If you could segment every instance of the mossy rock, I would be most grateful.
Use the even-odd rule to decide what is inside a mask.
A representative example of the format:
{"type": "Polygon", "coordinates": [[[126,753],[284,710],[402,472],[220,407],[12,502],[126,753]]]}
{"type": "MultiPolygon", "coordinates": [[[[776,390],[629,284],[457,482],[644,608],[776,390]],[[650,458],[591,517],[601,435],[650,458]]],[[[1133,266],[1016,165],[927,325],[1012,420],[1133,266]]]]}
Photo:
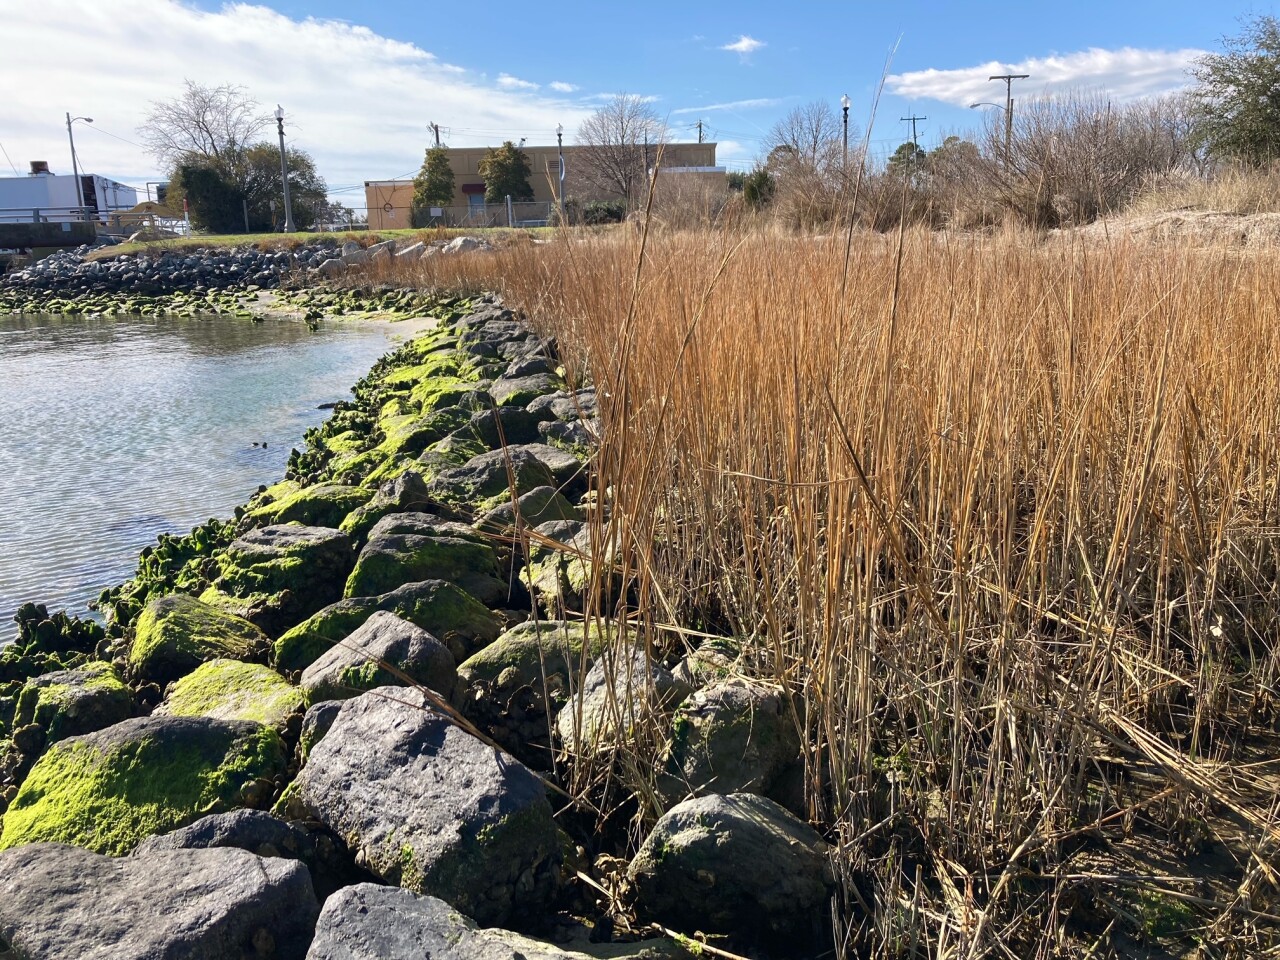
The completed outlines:
{"type": "MultiPolygon", "coordinates": [[[[429,580],[446,580],[456,584],[483,603],[498,604],[508,593],[505,583],[497,577],[498,565],[492,547],[472,536],[468,529],[462,537],[446,530],[434,535],[380,532],[386,525],[384,521],[379,523],[358,558],[343,592],[346,597],[370,596],[386,593],[404,584],[429,580]]],[[[405,515],[391,515],[393,520],[405,515]]]]}
{"type": "Polygon", "coordinates": [[[467,504],[479,514],[500,506],[505,501],[539,487],[556,485],[551,472],[542,461],[523,446],[513,446],[502,450],[490,451],[474,456],[463,465],[440,472],[428,486],[433,495],[447,502],[467,504]]]}
{"type": "Polygon", "coordinates": [[[333,484],[319,484],[314,486],[289,490],[280,485],[280,496],[270,497],[272,488],[252,501],[245,515],[245,521],[256,526],[295,523],[311,526],[336,528],[346,515],[372,498],[373,491],[362,487],[333,484]]]}
{"type": "Polygon", "coordinates": [[[349,514],[340,525],[340,530],[359,543],[363,543],[372,529],[381,519],[389,514],[427,510],[434,505],[421,474],[409,469],[400,476],[381,485],[374,496],[368,503],[349,514]]]}
{"type": "Polygon", "coordinates": [[[62,842],[112,856],[127,854],[145,838],[181,827],[207,814],[269,799],[272,789],[263,785],[284,774],[287,758],[278,734],[256,723],[186,717],[154,716],[127,720],[92,734],[70,738],[52,746],[32,769],[3,818],[0,849],[38,842],[62,842]]]}
{"type": "Polygon", "coordinates": [[[256,626],[246,619],[224,611],[184,594],[172,594],[150,602],[138,618],[127,660],[129,674],[135,678],[163,683],[183,676],[204,662],[215,659],[253,660],[262,656],[270,644],[268,637],[256,626]]]}
{"type": "Polygon", "coordinates": [[[612,636],[616,640],[621,629],[615,624],[607,629],[596,623],[557,621],[527,621],[505,632],[492,643],[463,662],[458,669],[459,680],[465,685],[496,683],[505,672],[514,671],[504,680],[508,686],[525,685],[541,687],[544,676],[549,679],[558,675],[566,680],[586,672],[612,636]]]}
{"type": "Polygon", "coordinates": [[[431,633],[443,642],[458,660],[460,650],[464,657],[495,639],[500,631],[498,621],[491,612],[459,587],[441,580],[430,580],[419,583],[412,583],[376,597],[349,598],[327,607],[281,636],[274,646],[274,662],[278,669],[289,672],[304,670],[335,644],[364,624],[375,611],[388,610],[431,633]]]}
{"type": "Polygon", "coordinates": [[[343,585],[355,562],[354,545],[347,535],[331,528],[287,524],[268,526],[252,530],[232,542],[216,560],[218,570],[211,587],[201,600],[245,617],[271,635],[277,634],[341,597],[343,585]]]}
{"type": "Polygon", "coordinates": [[[456,667],[454,658],[441,642],[425,630],[387,611],[376,611],[362,626],[326,652],[303,672],[299,685],[310,703],[347,699],[379,686],[399,686],[411,683],[424,685],[448,700],[452,695],[456,681],[456,667]]]}
{"type": "Polygon", "coordinates": [[[306,706],[304,693],[267,666],[221,659],[207,662],[174,684],[156,714],[184,717],[201,716],[224,720],[252,721],[279,731],[285,730],[291,717],[304,711],[306,706]]]}
{"type": "Polygon", "coordinates": [[[456,405],[475,389],[475,381],[452,377],[438,377],[420,383],[414,387],[410,395],[410,402],[424,414],[456,405]]]}
{"type": "Polygon", "coordinates": [[[132,700],[128,689],[121,681],[112,665],[101,661],[92,661],[81,668],[50,673],[28,680],[17,699],[13,725],[15,729],[35,724],[42,729],[47,743],[53,743],[69,737],[91,733],[127,719],[132,712],[132,700]]]}

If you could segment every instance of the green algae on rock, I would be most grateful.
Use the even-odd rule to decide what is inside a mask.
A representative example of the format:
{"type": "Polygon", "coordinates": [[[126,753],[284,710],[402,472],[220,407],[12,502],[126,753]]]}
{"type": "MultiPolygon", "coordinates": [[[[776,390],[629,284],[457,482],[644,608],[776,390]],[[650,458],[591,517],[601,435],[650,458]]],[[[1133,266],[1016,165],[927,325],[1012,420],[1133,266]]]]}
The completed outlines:
{"type": "Polygon", "coordinates": [[[468,653],[494,640],[500,632],[497,618],[474,598],[453,584],[437,579],[402,586],[380,596],[345,599],[324,609],[282,635],[274,644],[274,663],[282,671],[302,671],[335,644],[364,624],[375,611],[388,610],[431,633],[445,643],[457,660],[459,649],[468,653]]]}
{"type": "Polygon", "coordinates": [[[132,677],[157,682],[176,680],[206,661],[219,658],[251,660],[262,656],[270,642],[262,631],[246,619],[224,611],[184,594],[172,594],[150,602],[138,618],[133,641],[128,652],[128,670],[132,677]]]}
{"type": "Polygon", "coordinates": [[[365,488],[332,484],[321,484],[304,488],[286,483],[276,485],[250,503],[244,519],[254,525],[298,523],[310,526],[336,528],[349,513],[372,498],[373,491],[365,488]]]}
{"type": "Polygon", "coordinates": [[[60,842],[115,856],[126,854],[145,838],[186,825],[204,815],[267,799],[275,788],[263,786],[284,773],[286,762],[283,744],[275,732],[257,723],[188,717],[154,716],[127,720],[97,732],[67,739],[51,747],[32,769],[0,823],[0,850],[35,842],[60,842]]]}
{"type": "Polygon", "coordinates": [[[14,718],[14,729],[36,724],[43,730],[46,742],[53,743],[69,737],[93,732],[128,718],[132,711],[132,701],[128,689],[121,681],[112,665],[101,661],[93,661],[80,668],[47,673],[27,681],[18,697],[14,718]]]}
{"type": "Polygon", "coordinates": [[[276,730],[283,730],[293,715],[303,712],[306,706],[303,692],[266,666],[223,659],[206,662],[173,685],[164,701],[156,711],[157,715],[182,716],[202,716],[224,720],[253,721],[276,730]]]}

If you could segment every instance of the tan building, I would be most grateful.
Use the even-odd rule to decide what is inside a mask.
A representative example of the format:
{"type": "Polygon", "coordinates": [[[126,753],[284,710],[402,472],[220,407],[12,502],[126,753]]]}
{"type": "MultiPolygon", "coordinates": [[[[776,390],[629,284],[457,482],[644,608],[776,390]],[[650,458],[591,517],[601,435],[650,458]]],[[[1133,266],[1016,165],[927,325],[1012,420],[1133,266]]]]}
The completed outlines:
{"type": "MultiPolygon", "coordinates": [[[[454,177],[455,192],[452,204],[440,214],[453,222],[463,222],[471,214],[484,214],[484,182],[477,167],[490,147],[460,147],[447,150],[454,177]]],[[[520,223],[533,223],[545,219],[559,192],[558,179],[559,148],[555,144],[547,146],[523,146],[531,168],[530,183],[535,200],[513,211],[513,221],[520,223]]],[[[410,213],[414,181],[365,181],[369,229],[396,229],[410,226],[410,213]]],[[[661,175],[695,177],[703,183],[724,179],[726,171],[716,166],[716,143],[669,143],[664,148],[661,175]]],[[[589,189],[575,173],[575,167],[592,148],[587,146],[567,145],[563,147],[566,171],[566,196],[581,201],[616,198],[589,189]]],[[[651,161],[656,158],[657,147],[650,146],[651,161]]],[[[499,212],[495,221],[505,225],[505,217],[499,212]]],[[[482,225],[473,215],[470,222],[482,225]]],[[[643,145],[637,145],[637,151],[644,151],[643,145]]],[[[490,211],[490,221],[496,216],[490,211]]]]}

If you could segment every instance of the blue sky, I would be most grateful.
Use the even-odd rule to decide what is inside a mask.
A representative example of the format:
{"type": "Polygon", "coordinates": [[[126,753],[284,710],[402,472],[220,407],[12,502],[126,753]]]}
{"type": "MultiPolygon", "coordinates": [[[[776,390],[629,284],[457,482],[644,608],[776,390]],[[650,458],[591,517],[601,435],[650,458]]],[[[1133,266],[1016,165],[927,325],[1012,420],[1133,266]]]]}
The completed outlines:
{"type": "Polygon", "coordinates": [[[93,171],[140,185],[161,175],[137,143],[149,101],[177,95],[186,77],[208,84],[239,83],[268,109],[283,103],[291,141],[311,152],[337,197],[359,206],[362,180],[409,176],[420,162],[429,122],[438,122],[452,145],[490,144],[506,139],[552,142],[557,121],[569,132],[609,94],[621,91],[647,96],[678,139],[694,139],[699,118],[729,168],[748,169],[771,125],[795,105],[850,94],[850,126],[864,130],[887,59],[896,46],[871,139],[871,154],[883,157],[909,135],[899,116],[921,115],[920,142],[928,148],[947,134],[973,130],[983,119],[967,102],[1003,99],[1003,87],[984,78],[1007,69],[1033,76],[1014,87],[1017,98],[1076,88],[1100,91],[1119,102],[1178,88],[1190,59],[1240,30],[1242,16],[1274,12],[1271,5],[1139,0],[1029,5],[991,2],[807,3],[650,2],[645,4],[486,2],[472,6],[386,0],[370,5],[320,0],[229,4],[172,0],[0,0],[0,22],[7,39],[0,74],[0,172],[25,171],[28,159],[48,159],[56,171],[68,166],[64,112],[95,117],[94,125],[77,124],[77,151],[93,171]],[[61,69],[49,70],[48,50],[59,51],[61,69]]]}

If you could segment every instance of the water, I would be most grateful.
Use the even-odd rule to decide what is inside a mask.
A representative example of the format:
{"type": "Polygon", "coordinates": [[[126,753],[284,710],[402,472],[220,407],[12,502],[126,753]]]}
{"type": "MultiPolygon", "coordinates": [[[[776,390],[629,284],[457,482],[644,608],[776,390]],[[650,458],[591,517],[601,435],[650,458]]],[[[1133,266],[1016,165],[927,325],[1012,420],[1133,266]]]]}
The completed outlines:
{"type": "Polygon", "coordinates": [[[349,387],[411,329],[402,324],[328,323],[315,333],[299,322],[276,320],[257,323],[227,317],[146,319],[73,318],[0,315],[0,644],[11,637],[11,619],[21,602],[35,601],[82,616],[101,589],[130,577],[140,550],[163,532],[182,533],[211,517],[226,517],[262,484],[281,480],[291,447],[300,445],[305,430],[328,416],[318,405],[349,397],[349,387]]]}

